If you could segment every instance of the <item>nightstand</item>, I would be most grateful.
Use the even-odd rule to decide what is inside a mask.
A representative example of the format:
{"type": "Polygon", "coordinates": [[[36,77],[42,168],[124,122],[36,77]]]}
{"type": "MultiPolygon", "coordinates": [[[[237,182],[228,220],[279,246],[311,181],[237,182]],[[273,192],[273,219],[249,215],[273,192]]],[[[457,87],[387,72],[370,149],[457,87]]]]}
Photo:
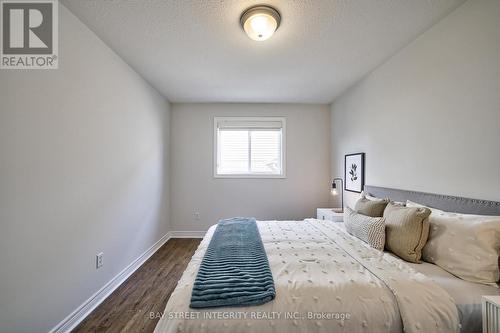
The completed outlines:
{"type": "Polygon", "coordinates": [[[483,333],[495,333],[500,331],[500,320],[499,322],[500,314],[500,296],[482,296],[482,317],[483,333]]]}
{"type": "Polygon", "coordinates": [[[338,210],[330,208],[317,208],[317,219],[322,220],[326,220],[334,222],[343,222],[343,214],[342,212],[338,212],[338,210]]]}

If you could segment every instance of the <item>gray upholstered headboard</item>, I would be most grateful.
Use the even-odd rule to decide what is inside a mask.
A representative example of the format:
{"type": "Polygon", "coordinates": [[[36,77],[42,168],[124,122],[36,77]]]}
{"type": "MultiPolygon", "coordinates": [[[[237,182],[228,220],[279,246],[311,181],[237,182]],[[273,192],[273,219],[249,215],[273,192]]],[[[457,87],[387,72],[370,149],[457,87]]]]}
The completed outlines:
{"type": "Polygon", "coordinates": [[[469,214],[487,215],[500,216],[500,202],[465,198],[452,196],[413,191],[404,190],[365,185],[364,190],[367,193],[380,198],[389,198],[394,201],[403,201],[409,200],[428,206],[450,212],[469,214]]]}

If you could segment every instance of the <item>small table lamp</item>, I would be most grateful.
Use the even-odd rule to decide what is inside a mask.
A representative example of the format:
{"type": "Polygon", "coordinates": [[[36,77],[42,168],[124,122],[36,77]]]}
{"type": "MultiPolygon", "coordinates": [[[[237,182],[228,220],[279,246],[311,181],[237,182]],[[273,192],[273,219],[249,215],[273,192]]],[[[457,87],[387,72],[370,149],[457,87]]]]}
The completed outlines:
{"type": "MultiPolygon", "coordinates": [[[[334,196],[337,196],[338,194],[336,181],[340,181],[341,187],[340,185],[341,201],[341,207],[339,212],[343,213],[343,179],[341,178],[334,178],[332,182],[331,194],[334,196]]],[[[335,209],[334,210],[335,212],[335,209]]]]}

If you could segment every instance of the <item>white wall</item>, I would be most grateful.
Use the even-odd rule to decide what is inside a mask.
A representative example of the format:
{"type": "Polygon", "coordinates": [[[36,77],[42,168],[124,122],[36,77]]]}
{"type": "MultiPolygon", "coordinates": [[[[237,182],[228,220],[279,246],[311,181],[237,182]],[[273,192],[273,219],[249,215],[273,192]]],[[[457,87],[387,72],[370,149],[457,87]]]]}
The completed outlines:
{"type": "Polygon", "coordinates": [[[328,205],[330,176],[330,147],[329,143],[330,129],[329,107],[324,105],[249,104],[173,104],[171,126],[171,221],[173,230],[188,231],[203,231],[223,218],[238,216],[251,216],[261,219],[301,219],[315,215],[315,208],[328,205]],[[213,120],[215,116],[286,116],[287,136],[286,169],[287,179],[213,179],[213,120]],[[194,212],[200,212],[200,221],[195,221],[194,212]]]}
{"type": "MultiPolygon", "coordinates": [[[[336,100],[332,107],[332,175],[343,174],[343,157],[345,153],[366,152],[366,178],[367,184],[463,196],[500,201],[500,0],[470,0],[464,4],[336,100]]],[[[356,197],[348,193],[348,203],[352,205],[356,197]]]]}
{"type": "Polygon", "coordinates": [[[168,182],[167,176],[169,105],[164,99],[64,7],[60,4],[60,68],[56,70],[0,70],[0,324],[0,332],[47,332],[164,235],[168,230],[168,182]],[[95,254],[104,251],[104,267],[95,270],[95,254]]]}

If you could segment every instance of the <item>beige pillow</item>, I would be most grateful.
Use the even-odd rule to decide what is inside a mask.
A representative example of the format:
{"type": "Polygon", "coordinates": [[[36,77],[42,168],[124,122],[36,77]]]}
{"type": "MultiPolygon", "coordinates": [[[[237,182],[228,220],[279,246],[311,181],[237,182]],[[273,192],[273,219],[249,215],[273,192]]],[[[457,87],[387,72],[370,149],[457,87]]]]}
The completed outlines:
{"type": "Polygon", "coordinates": [[[369,199],[363,194],[360,199],[356,202],[354,210],[357,213],[372,217],[382,217],[384,210],[387,205],[389,201],[388,199],[372,200],[369,199]]]}
{"type": "Polygon", "coordinates": [[[344,212],[344,225],[348,233],[358,238],[367,243],[374,248],[381,251],[384,249],[385,239],[385,219],[382,217],[375,218],[360,214],[357,213],[347,206],[344,212]]]}
{"type": "MultiPolygon", "coordinates": [[[[423,250],[423,260],[436,264],[445,270],[465,280],[478,283],[495,285],[500,277],[499,261],[500,251],[500,217],[452,213],[430,208],[431,214],[429,218],[430,228],[428,241],[423,250]]],[[[408,201],[406,205],[414,207],[422,207],[424,206],[408,201]]]]}
{"type": "Polygon", "coordinates": [[[387,206],[383,215],[385,219],[386,227],[386,249],[392,252],[404,260],[415,263],[420,263],[422,252],[427,240],[429,231],[429,223],[428,218],[431,212],[428,208],[422,207],[407,207],[390,202],[387,206]]]}

